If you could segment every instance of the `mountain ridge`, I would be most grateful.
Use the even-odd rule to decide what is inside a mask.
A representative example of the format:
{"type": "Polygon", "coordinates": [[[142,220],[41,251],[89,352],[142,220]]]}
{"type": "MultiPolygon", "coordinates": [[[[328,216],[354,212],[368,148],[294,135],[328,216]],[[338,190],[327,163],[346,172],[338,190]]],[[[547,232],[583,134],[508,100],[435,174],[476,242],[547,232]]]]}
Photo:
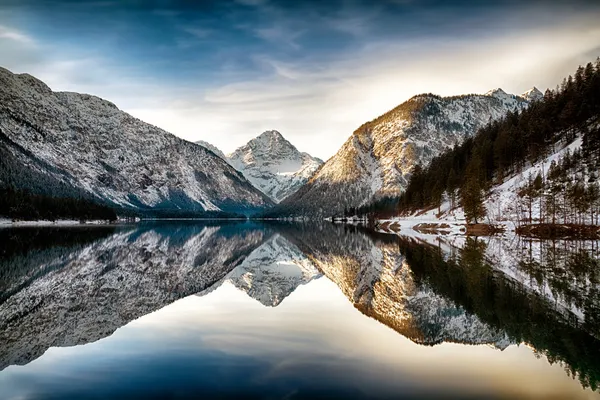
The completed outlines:
{"type": "Polygon", "coordinates": [[[503,117],[507,112],[524,110],[530,102],[519,96],[508,94],[499,88],[484,95],[472,94],[444,97],[428,93],[416,95],[398,106],[374,119],[361,125],[346,141],[337,153],[332,157],[295,193],[284,201],[269,215],[292,216],[300,215],[317,216],[328,216],[342,213],[345,208],[360,206],[382,197],[399,195],[405,188],[413,168],[418,164],[425,165],[443,151],[461,142],[489,122],[503,117]]]}
{"type": "MultiPolygon", "coordinates": [[[[25,151],[19,157],[21,164],[14,168],[41,163],[49,167],[37,169],[42,173],[88,194],[99,202],[121,209],[148,212],[163,210],[174,212],[188,212],[249,211],[271,206],[272,202],[252,185],[236,170],[213,153],[121,111],[112,103],[93,95],[70,92],[54,92],[43,82],[28,74],[15,74],[0,67],[0,129],[5,137],[25,151]]],[[[27,189],[27,181],[14,183],[27,189]]],[[[10,175],[0,182],[11,180],[10,175]]]]}

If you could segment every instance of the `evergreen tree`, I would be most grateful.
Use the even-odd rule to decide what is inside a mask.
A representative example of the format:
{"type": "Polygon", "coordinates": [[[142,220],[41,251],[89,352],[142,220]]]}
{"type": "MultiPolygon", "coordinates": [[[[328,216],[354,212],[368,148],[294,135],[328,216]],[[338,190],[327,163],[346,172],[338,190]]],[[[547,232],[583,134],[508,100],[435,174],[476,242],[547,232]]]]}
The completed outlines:
{"type": "Polygon", "coordinates": [[[483,204],[483,190],[481,186],[480,171],[479,161],[474,158],[468,168],[465,184],[461,190],[461,200],[467,222],[477,224],[479,220],[483,219],[486,215],[487,211],[483,204]]]}

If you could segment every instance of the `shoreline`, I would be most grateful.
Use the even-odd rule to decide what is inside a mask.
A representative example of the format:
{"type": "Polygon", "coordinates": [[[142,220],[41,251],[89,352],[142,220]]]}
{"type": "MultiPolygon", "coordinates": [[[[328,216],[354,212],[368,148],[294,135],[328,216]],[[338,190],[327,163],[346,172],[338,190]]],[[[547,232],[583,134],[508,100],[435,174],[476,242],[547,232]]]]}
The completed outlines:
{"type": "Polygon", "coordinates": [[[125,222],[126,221],[120,222],[121,221],[113,222],[102,220],[92,220],[88,221],[70,220],[58,220],[54,221],[46,220],[22,220],[0,219],[0,228],[23,227],[44,227],[51,226],[55,227],[82,226],[102,226],[117,225],[125,222]]]}

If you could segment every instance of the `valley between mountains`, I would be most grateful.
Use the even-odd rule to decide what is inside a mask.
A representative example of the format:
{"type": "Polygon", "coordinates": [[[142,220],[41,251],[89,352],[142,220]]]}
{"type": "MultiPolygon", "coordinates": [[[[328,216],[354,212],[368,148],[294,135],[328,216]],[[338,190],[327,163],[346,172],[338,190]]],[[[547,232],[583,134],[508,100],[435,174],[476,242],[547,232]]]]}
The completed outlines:
{"type": "Polygon", "coordinates": [[[354,218],[376,220],[400,217],[424,221],[488,222],[505,220],[555,223],[558,214],[564,223],[593,223],[598,214],[600,191],[596,196],[600,118],[598,94],[600,62],[581,67],[558,88],[543,93],[535,87],[517,96],[498,88],[485,93],[443,97],[433,94],[419,94],[355,130],[335,155],[325,162],[299,150],[277,130],[265,131],[228,155],[206,141],[189,142],[126,114],[110,102],[88,94],[55,92],[35,77],[0,69],[0,206],[0,216],[9,220],[94,219],[188,217],[198,218],[231,217],[286,218],[354,218]],[[574,172],[577,177],[577,189],[557,177],[574,172]],[[561,209],[571,200],[578,213],[568,216],[561,209]],[[564,195],[563,206],[546,202],[551,192],[555,198],[564,195]],[[568,193],[582,191],[580,202],[568,193]]]}

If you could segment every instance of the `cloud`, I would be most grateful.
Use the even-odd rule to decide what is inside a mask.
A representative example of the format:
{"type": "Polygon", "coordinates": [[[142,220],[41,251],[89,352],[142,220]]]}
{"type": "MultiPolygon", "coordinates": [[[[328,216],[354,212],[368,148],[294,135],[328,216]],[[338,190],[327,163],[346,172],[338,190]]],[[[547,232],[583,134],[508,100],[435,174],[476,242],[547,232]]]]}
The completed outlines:
{"type": "Polygon", "coordinates": [[[401,43],[390,41],[372,44],[357,51],[348,51],[330,59],[307,59],[303,62],[286,62],[266,57],[259,58],[262,63],[271,67],[270,73],[260,78],[208,88],[200,95],[189,101],[190,107],[185,111],[171,109],[159,115],[146,110],[134,111],[154,122],[191,139],[204,139],[228,152],[266,129],[278,129],[302,150],[310,152],[325,159],[332,155],[358,126],[392,108],[416,94],[426,92],[448,95],[467,93],[483,93],[492,88],[500,86],[513,93],[520,93],[535,85],[540,89],[554,86],[580,64],[590,61],[589,52],[599,49],[600,33],[590,17],[587,21],[579,20],[577,30],[571,25],[544,30],[516,31],[499,37],[474,38],[440,42],[437,38],[422,39],[415,43],[401,43]]]}
{"type": "MultiPolygon", "coordinates": [[[[356,128],[418,93],[433,92],[442,95],[482,92],[499,86],[509,92],[520,93],[534,85],[540,88],[553,87],[580,64],[595,59],[599,50],[600,30],[597,26],[598,10],[582,10],[561,13],[536,9],[468,16],[454,15],[456,20],[446,21],[449,12],[425,13],[425,17],[388,15],[384,8],[355,8],[347,1],[340,8],[321,13],[314,10],[285,10],[271,2],[247,2],[241,9],[222,8],[228,13],[219,16],[220,25],[206,15],[189,17],[179,9],[152,15],[170,25],[160,26],[155,30],[175,35],[161,44],[166,49],[157,53],[154,41],[144,48],[131,36],[115,38],[120,45],[124,40],[136,57],[117,57],[111,47],[102,50],[70,35],[67,48],[52,38],[0,25],[0,64],[16,72],[28,72],[45,81],[55,90],[67,90],[91,93],[108,99],[135,116],[189,140],[207,140],[228,153],[265,130],[277,129],[302,150],[324,159],[333,155],[356,128]]],[[[133,25],[126,32],[135,33],[133,25]]]]}
{"type": "Polygon", "coordinates": [[[195,37],[200,39],[204,39],[208,37],[215,32],[211,29],[202,28],[194,27],[187,27],[182,29],[184,30],[184,31],[195,37]]]}
{"type": "Polygon", "coordinates": [[[305,32],[302,30],[292,30],[281,25],[273,25],[268,27],[263,27],[254,29],[254,34],[258,37],[272,43],[278,44],[297,50],[301,47],[296,40],[305,32]]]}
{"type": "Polygon", "coordinates": [[[11,29],[5,26],[0,25],[0,40],[4,39],[14,41],[23,44],[29,45],[33,45],[34,43],[33,39],[21,32],[17,30],[11,29]]]}

